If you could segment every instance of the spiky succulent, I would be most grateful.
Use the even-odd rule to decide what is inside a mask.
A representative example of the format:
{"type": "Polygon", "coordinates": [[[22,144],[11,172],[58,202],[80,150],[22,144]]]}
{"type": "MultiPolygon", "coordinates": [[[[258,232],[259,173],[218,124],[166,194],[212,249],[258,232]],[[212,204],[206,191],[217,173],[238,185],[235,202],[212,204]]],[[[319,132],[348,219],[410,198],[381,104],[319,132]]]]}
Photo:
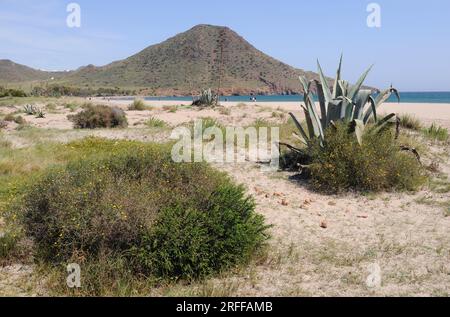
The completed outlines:
{"type": "Polygon", "coordinates": [[[341,56],[336,78],[334,82],[333,90],[332,91],[318,61],[318,71],[320,80],[313,80],[308,82],[303,76],[299,78],[304,90],[304,104],[302,107],[305,114],[307,127],[305,130],[293,113],[290,114],[300,133],[297,137],[305,144],[308,145],[314,140],[319,139],[322,144],[325,140],[325,130],[339,121],[349,123],[350,131],[355,133],[359,143],[361,144],[363,134],[369,122],[373,121],[374,125],[370,128],[374,133],[384,128],[387,124],[396,114],[390,114],[379,121],[377,114],[377,110],[394,92],[400,102],[400,97],[398,91],[392,87],[383,91],[377,95],[373,95],[372,90],[362,88],[364,82],[372,67],[369,68],[358,80],[354,86],[341,78],[342,60],[341,56]],[[315,93],[313,88],[315,88],[320,107],[320,117],[313,98],[315,93]]]}
{"type": "Polygon", "coordinates": [[[213,94],[211,89],[207,89],[203,91],[199,99],[195,101],[194,101],[193,105],[198,106],[208,107],[216,105],[217,98],[218,97],[213,94]]]}
{"type": "Polygon", "coordinates": [[[45,112],[40,108],[36,108],[35,113],[34,113],[37,119],[38,118],[45,118],[45,112]]]}
{"type": "Polygon", "coordinates": [[[38,108],[33,105],[28,104],[23,107],[23,112],[28,115],[35,115],[37,110],[37,109],[38,108]]]}

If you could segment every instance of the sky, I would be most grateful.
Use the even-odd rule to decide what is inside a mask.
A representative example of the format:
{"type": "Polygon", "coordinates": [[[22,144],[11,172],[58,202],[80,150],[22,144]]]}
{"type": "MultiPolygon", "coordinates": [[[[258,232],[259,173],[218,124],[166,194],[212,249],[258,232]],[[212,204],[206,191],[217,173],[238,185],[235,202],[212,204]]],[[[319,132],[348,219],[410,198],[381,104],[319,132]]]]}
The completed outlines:
{"type": "Polygon", "coordinates": [[[450,0],[347,0],[343,1],[321,0],[232,0],[222,1],[200,0],[134,0],[122,1],[100,0],[0,0],[0,59],[8,59],[35,68],[49,70],[67,70],[90,64],[99,66],[128,57],[149,46],[163,41],[198,24],[208,24],[228,26],[246,39],[257,48],[269,55],[295,67],[313,71],[317,69],[315,60],[319,59],[325,72],[332,77],[335,73],[340,54],[344,54],[344,78],[354,82],[365,69],[374,63],[374,68],[367,80],[366,84],[382,88],[392,85],[403,91],[450,91],[450,0]],[[66,21],[68,14],[67,7],[72,1],[80,5],[81,27],[69,28],[66,21]],[[366,10],[370,3],[379,3],[381,27],[368,27],[367,18],[371,13],[366,10]]]}

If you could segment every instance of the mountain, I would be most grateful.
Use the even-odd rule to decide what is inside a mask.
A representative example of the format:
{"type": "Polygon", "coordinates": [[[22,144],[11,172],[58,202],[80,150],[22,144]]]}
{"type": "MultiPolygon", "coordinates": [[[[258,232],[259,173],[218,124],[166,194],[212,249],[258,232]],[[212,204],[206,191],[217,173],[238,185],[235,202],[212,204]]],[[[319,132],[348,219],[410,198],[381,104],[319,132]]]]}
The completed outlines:
{"type": "Polygon", "coordinates": [[[265,54],[257,49],[231,29],[224,27],[208,25],[198,25],[159,44],[153,45],[126,59],[114,62],[105,66],[97,67],[93,65],[89,65],[70,72],[48,72],[37,70],[5,60],[0,60],[0,83],[13,83],[35,81],[47,81],[53,77],[52,83],[78,87],[107,88],[118,87],[128,89],[137,89],[141,94],[156,95],[185,95],[196,94],[207,88],[217,89],[220,83],[222,95],[243,94],[289,94],[302,92],[298,79],[298,75],[304,75],[309,79],[318,78],[317,74],[292,67],[265,54]]]}
{"type": "Polygon", "coordinates": [[[216,89],[219,85],[219,77],[221,77],[221,94],[276,93],[292,93],[301,91],[297,76],[305,75],[309,78],[317,78],[316,74],[291,67],[261,52],[232,30],[226,27],[206,25],[198,25],[188,31],[175,36],[159,44],[153,45],[126,59],[101,67],[90,66],[84,67],[64,78],[63,82],[67,84],[78,85],[88,84],[99,87],[131,87],[148,88],[147,93],[163,95],[188,95],[209,87],[216,89]]]}
{"type": "Polygon", "coordinates": [[[61,72],[48,72],[34,69],[27,66],[15,63],[10,60],[0,60],[0,83],[4,84],[13,83],[18,83],[34,81],[41,81],[48,80],[52,78],[58,79],[68,74],[61,72]]]}

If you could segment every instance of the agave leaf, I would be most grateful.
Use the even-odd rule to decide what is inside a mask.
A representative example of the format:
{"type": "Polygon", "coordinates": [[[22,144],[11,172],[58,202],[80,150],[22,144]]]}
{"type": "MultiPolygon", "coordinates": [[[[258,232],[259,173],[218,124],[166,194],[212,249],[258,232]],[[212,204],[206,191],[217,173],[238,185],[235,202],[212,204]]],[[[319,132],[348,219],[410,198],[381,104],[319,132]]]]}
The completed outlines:
{"type": "Polygon", "coordinates": [[[304,138],[305,142],[309,142],[310,140],[310,139],[303,128],[300,123],[297,119],[293,113],[289,113],[295,124],[297,128],[300,132],[302,137],[304,138]]]}
{"type": "Polygon", "coordinates": [[[321,123],[324,128],[327,126],[327,105],[323,91],[323,87],[321,83],[320,82],[316,80],[315,83],[317,88],[317,92],[320,106],[321,114],[321,123]]]}
{"type": "Polygon", "coordinates": [[[319,75],[322,86],[322,90],[324,94],[326,102],[328,103],[333,99],[331,94],[329,86],[326,78],[320,65],[319,61],[317,61],[319,75]]]}
{"type": "Polygon", "coordinates": [[[373,133],[378,133],[382,130],[386,128],[390,120],[396,116],[397,115],[393,113],[388,115],[376,123],[375,127],[370,131],[373,133]]]}
{"type": "Polygon", "coordinates": [[[347,100],[346,105],[344,119],[344,121],[348,122],[352,121],[354,116],[355,104],[352,102],[348,102],[347,100]]]}
{"type": "Polygon", "coordinates": [[[310,104],[308,107],[308,112],[311,117],[310,119],[311,119],[314,131],[314,135],[321,138],[321,140],[324,140],[324,130],[322,126],[321,121],[317,113],[316,108],[314,104],[310,104]]]}
{"type": "Polygon", "coordinates": [[[391,87],[381,92],[380,93],[375,100],[376,106],[377,108],[382,104],[389,99],[392,94],[394,92],[398,100],[399,103],[400,101],[400,96],[398,90],[394,88],[391,85],[391,87]]]}
{"type": "Polygon", "coordinates": [[[292,135],[301,142],[306,145],[308,145],[308,144],[304,138],[298,134],[294,132],[292,135]]]}
{"type": "Polygon", "coordinates": [[[349,89],[349,84],[348,82],[344,80],[340,80],[339,83],[340,88],[341,92],[341,94],[336,97],[336,98],[340,96],[344,96],[347,95],[348,87],[349,89]]]}
{"type": "Polygon", "coordinates": [[[397,114],[394,113],[390,114],[383,118],[382,120],[378,121],[376,125],[377,127],[381,127],[387,124],[389,121],[390,120],[396,116],[396,115],[397,114]]]}
{"type": "Polygon", "coordinates": [[[333,92],[333,99],[338,98],[336,97],[342,94],[342,90],[340,88],[339,82],[341,79],[341,74],[343,58],[343,54],[341,54],[339,66],[337,72],[336,78],[334,83],[333,92]]]}
{"type": "Polygon", "coordinates": [[[377,114],[377,109],[376,102],[372,96],[369,96],[368,100],[370,104],[370,107],[366,112],[364,116],[364,122],[366,125],[369,121],[371,116],[373,115],[374,117],[374,121],[376,122],[378,121],[377,114]]]}
{"type": "Polygon", "coordinates": [[[314,126],[311,116],[308,110],[304,109],[305,114],[305,118],[310,139],[315,138],[313,137],[317,136],[316,131],[317,131],[314,126]]]}
{"type": "Polygon", "coordinates": [[[306,78],[302,76],[299,76],[299,79],[302,85],[304,90],[304,94],[307,94],[309,91],[309,87],[308,82],[306,78]]]}
{"type": "Polygon", "coordinates": [[[355,109],[355,111],[353,119],[363,120],[364,115],[364,111],[365,105],[366,105],[371,94],[371,90],[360,90],[356,95],[354,99],[355,109]]]}
{"type": "Polygon", "coordinates": [[[351,99],[353,99],[357,93],[359,91],[367,76],[373,67],[373,65],[372,65],[363,73],[354,86],[352,86],[349,92],[348,97],[351,99]]]}
{"type": "Polygon", "coordinates": [[[396,96],[399,103],[400,103],[401,100],[399,91],[396,89],[392,87],[392,84],[390,88],[391,93],[394,93],[396,96]]]}
{"type": "Polygon", "coordinates": [[[365,125],[363,121],[361,120],[353,120],[351,124],[352,132],[354,132],[356,136],[358,142],[361,147],[363,142],[363,137],[365,129],[365,125]]]}
{"type": "Polygon", "coordinates": [[[327,124],[328,124],[332,121],[336,122],[340,120],[341,116],[341,106],[343,102],[343,101],[339,99],[335,99],[328,104],[327,119],[327,124]]]}
{"type": "Polygon", "coordinates": [[[346,120],[347,114],[347,112],[351,109],[348,109],[349,106],[353,107],[352,102],[352,100],[345,96],[340,96],[334,100],[340,100],[339,115],[339,117],[333,119],[331,119],[335,121],[340,120],[346,120]]]}

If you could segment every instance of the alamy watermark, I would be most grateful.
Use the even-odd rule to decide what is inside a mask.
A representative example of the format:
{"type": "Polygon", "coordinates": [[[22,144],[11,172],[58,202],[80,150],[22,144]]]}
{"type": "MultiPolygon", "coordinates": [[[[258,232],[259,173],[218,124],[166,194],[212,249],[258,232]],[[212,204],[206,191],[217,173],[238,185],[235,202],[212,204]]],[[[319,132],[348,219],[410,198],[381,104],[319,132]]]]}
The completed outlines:
{"type": "Polygon", "coordinates": [[[382,280],[381,269],[380,265],[376,263],[369,265],[367,269],[370,274],[367,278],[366,280],[366,284],[368,288],[373,289],[380,288],[382,284],[382,280]]]}
{"type": "Polygon", "coordinates": [[[66,20],[66,23],[69,28],[80,28],[81,26],[81,8],[79,4],[77,3],[71,3],[67,5],[66,10],[69,13],[66,20]]]}
{"type": "Polygon", "coordinates": [[[66,281],[68,287],[72,289],[75,288],[81,288],[81,268],[79,264],[73,263],[68,265],[67,266],[67,271],[68,275],[66,281]]]}
{"type": "Polygon", "coordinates": [[[279,147],[279,127],[249,127],[245,128],[239,127],[230,127],[204,126],[204,120],[196,120],[193,129],[186,127],[179,127],[174,130],[171,135],[171,139],[179,141],[172,147],[172,158],[174,162],[179,163],[204,162],[213,163],[243,163],[247,161],[266,163],[262,165],[263,171],[275,171],[279,169],[280,154],[279,147]]]}
{"type": "Polygon", "coordinates": [[[367,18],[367,26],[370,28],[381,28],[381,8],[380,4],[376,3],[371,3],[367,5],[367,9],[366,9],[369,14],[367,18]]]}

